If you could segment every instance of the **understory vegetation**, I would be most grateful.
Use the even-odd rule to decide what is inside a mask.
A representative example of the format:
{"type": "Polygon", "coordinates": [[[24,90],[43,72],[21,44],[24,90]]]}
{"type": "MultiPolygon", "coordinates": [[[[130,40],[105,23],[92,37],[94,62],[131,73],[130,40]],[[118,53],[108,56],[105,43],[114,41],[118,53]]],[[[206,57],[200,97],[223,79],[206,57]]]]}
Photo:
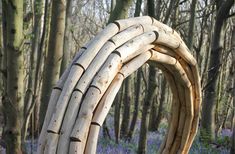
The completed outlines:
{"type": "MultiPolygon", "coordinates": [[[[113,123],[113,115],[109,114],[107,118],[108,133],[100,130],[99,137],[97,148],[97,154],[133,154],[137,153],[138,147],[138,143],[140,128],[140,120],[137,121],[137,127],[134,133],[133,138],[129,141],[123,140],[123,139],[118,142],[120,143],[115,143],[115,137],[113,123]]],[[[220,135],[213,144],[206,144],[200,141],[199,134],[196,137],[190,150],[190,154],[228,154],[231,143],[230,138],[232,134],[231,130],[227,129],[223,129],[225,130],[222,130],[220,135]]],[[[166,133],[167,127],[167,123],[163,122],[162,122],[159,127],[159,131],[152,132],[148,132],[147,137],[147,154],[152,154],[157,153],[157,152],[160,147],[161,143],[163,140],[166,133]]],[[[27,149],[28,153],[36,153],[37,144],[37,140],[34,140],[28,139],[27,144],[27,149]]]]}
{"type": "MultiPolygon", "coordinates": [[[[113,124],[113,118],[110,114],[107,118],[107,123],[109,130],[110,138],[102,131],[100,131],[98,144],[97,149],[97,154],[102,154],[106,153],[111,154],[133,154],[137,153],[138,147],[138,143],[140,127],[140,121],[137,122],[137,127],[131,141],[120,140],[119,144],[115,143],[115,138],[113,124]]],[[[200,141],[199,134],[196,137],[190,150],[190,154],[228,154],[231,142],[230,144],[230,138],[232,134],[232,133],[229,129],[221,130],[221,134],[219,138],[217,138],[214,144],[206,144],[200,141]]],[[[155,132],[148,132],[147,137],[147,154],[153,154],[157,152],[160,147],[161,143],[163,140],[166,133],[167,127],[167,123],[162,122],[159,127],[160,127],[159,131],[155,132]]]]}

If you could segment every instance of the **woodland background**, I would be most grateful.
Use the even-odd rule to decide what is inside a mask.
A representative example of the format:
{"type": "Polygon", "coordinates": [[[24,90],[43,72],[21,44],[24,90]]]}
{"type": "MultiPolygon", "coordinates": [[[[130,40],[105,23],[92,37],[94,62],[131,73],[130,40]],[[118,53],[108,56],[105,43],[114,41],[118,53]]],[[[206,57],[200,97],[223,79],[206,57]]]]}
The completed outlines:
{"type": "MultiPolygon", "coordinates": [[[[56,82],[77,51],[82,47],[102,29],[109,23],[117,19],[148,15],[168,25],[179,32],[198,62],[201,79],[203,97],[198,135],[192,149],[199,149],[196,145],[202,145],[205,151],[220,152],[219,148],[225,149],[225,153],[235,154],[235,13],[234,0],[98,0],[0,0],[0,146],[0,152],[6,149],[6,153],[29,153],[34,150],[29,150],[29,141],[36,142],[42,126],[51,91],[56,82]]],[[[104,124],[100,139],[98,153],[115,153],[115,151],[103,150],[107,147],[111,148],[132,149],[131,151],[123,151],[123,153],[137,152],[142,153],[150,153],[152,145],[156,150],[160,143],[158,135],[163,136],[169,121],[172,96],[171,92],[161,71],[146,64],[131,76],[126,79],[116,98],[107,120],[104,124]],[[157,139],[155,143],[147,143],[153,136],[157,139]]],[[[193,152],[201,154],[200,150],[193,152]]]]}

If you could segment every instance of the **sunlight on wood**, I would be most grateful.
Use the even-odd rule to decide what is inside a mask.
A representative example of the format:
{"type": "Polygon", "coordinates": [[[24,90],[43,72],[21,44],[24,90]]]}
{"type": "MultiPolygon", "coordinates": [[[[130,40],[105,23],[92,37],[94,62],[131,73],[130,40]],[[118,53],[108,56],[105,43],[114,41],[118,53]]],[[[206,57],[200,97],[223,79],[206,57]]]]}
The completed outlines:
{"type": "Polygon", "coordinates": [[[187,154],[191,146],[198,128],[199,114],[201,103],[201,94],[200,79],[196,61],[183,41],[177,32],[166,25],[148,16],[119,20],[110,24],[93,39],[88,44],[86,47],[81,49],[65,72],[52,92],[47,113],[39,140],[37,153],[41,154],[45,153],[49,154],[54,153],[90,153],[92,154],[96,152],[98,136],[101,125],[102,125],[116,95],[124,79],[135,71],[147,62],[152,65],[162,70],[170,86],[173,95],[173,99],[171,111],[171,117],[167,133],[159,151],[161,153],[180,153],[187,154]]]}

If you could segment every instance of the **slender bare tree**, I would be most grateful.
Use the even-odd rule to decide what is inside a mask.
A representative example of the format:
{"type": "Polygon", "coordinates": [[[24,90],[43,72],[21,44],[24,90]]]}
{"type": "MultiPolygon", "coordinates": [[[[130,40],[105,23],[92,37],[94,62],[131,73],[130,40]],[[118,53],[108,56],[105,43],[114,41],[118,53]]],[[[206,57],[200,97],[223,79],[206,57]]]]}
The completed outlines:
{"type": "Polygon", "coordinates": [[[24,94],[24,81],[25,75],[24,66],[23,61],[24,63],[23,48],[24,43],[23,24],[23,0],[10,0],[8,1],[3,1],[3,23],[4,29],[3,27],[4,33],[4,39],[6,39],[6,43],[4,48],[6,55],[4,55],[7,60],[7,66],[6,64],[7,72],[7,77],[5,91],[6,92],[3,99],[3,107],[5,118],[5,125],[3,135],[3,137],[6,143],[7,153],[12,153],[18,154],[22,153],[21,148],[21,130],[23,119],[24,94]]]}
{"type": "Polygon", "coordinates": [[[65,29],[65,25],[66,5],[66,0],[53,0],[52,3],[52,11],[50,27],[49,42],[48,50],[45,64],[43,77],[42,92],[41,96],[40,115],[40,128],[42,127],[45,115],[47,108],[50,95],[52,89],[56,82],[59,78],[60,74],[60,70],[63,53],[64,33],[65,29]]]}
{"type": "Polygon", "coordinates": [[[234,0],[229,0],[223,1],[217,0],[216,3],[217,12],[215,24],[214,28],[213,37],[211,44],[211,52],[209,64],[208,81],[205,91],[205,95],[203,99],[202,115],[202,119],[201,123],[202,125],[201,134],[204,139],[209,140],[213,140],[215,136],[215,122],[214,124],[215,117],[214,119],[215,104],[217,99],[216,92],[217,81],[219,74],[221,63],[221,55],[223,48],[223,47],[225,28],[224,29],[225,22],[229,14],[230,9],[234,3],[234,0]]]}

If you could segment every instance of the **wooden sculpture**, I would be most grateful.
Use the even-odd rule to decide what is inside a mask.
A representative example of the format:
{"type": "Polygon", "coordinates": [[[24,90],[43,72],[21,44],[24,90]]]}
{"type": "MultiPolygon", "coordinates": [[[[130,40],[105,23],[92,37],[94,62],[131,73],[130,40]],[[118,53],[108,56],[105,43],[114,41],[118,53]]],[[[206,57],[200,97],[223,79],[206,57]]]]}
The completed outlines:
{"type": "Polygon", "coordinates": [[[148,16],[119,20],[110,24],[87,44],[86,46],[81,48],[56,85],[52,92],[42,130],[40,134],[37,153],[40,154],[44,153],[48,154],[59,153],[57,154],[76,153],[81,154],[83,153],[92,154],[96,152],[97,143],[99,131],[115,97],[124,79],[140,67],[147,62],[152,65],[154,65],[162,70],[170,86],[173,96],[171,119],[166,137],[161,146],[160,153],[184,153],[188,153],[196,133],[198,125],[200,104],[201,102],[200,81],[196,61],[190,53],[187,47],[180,37],[178,33],[166,25],[148,16]]]}

